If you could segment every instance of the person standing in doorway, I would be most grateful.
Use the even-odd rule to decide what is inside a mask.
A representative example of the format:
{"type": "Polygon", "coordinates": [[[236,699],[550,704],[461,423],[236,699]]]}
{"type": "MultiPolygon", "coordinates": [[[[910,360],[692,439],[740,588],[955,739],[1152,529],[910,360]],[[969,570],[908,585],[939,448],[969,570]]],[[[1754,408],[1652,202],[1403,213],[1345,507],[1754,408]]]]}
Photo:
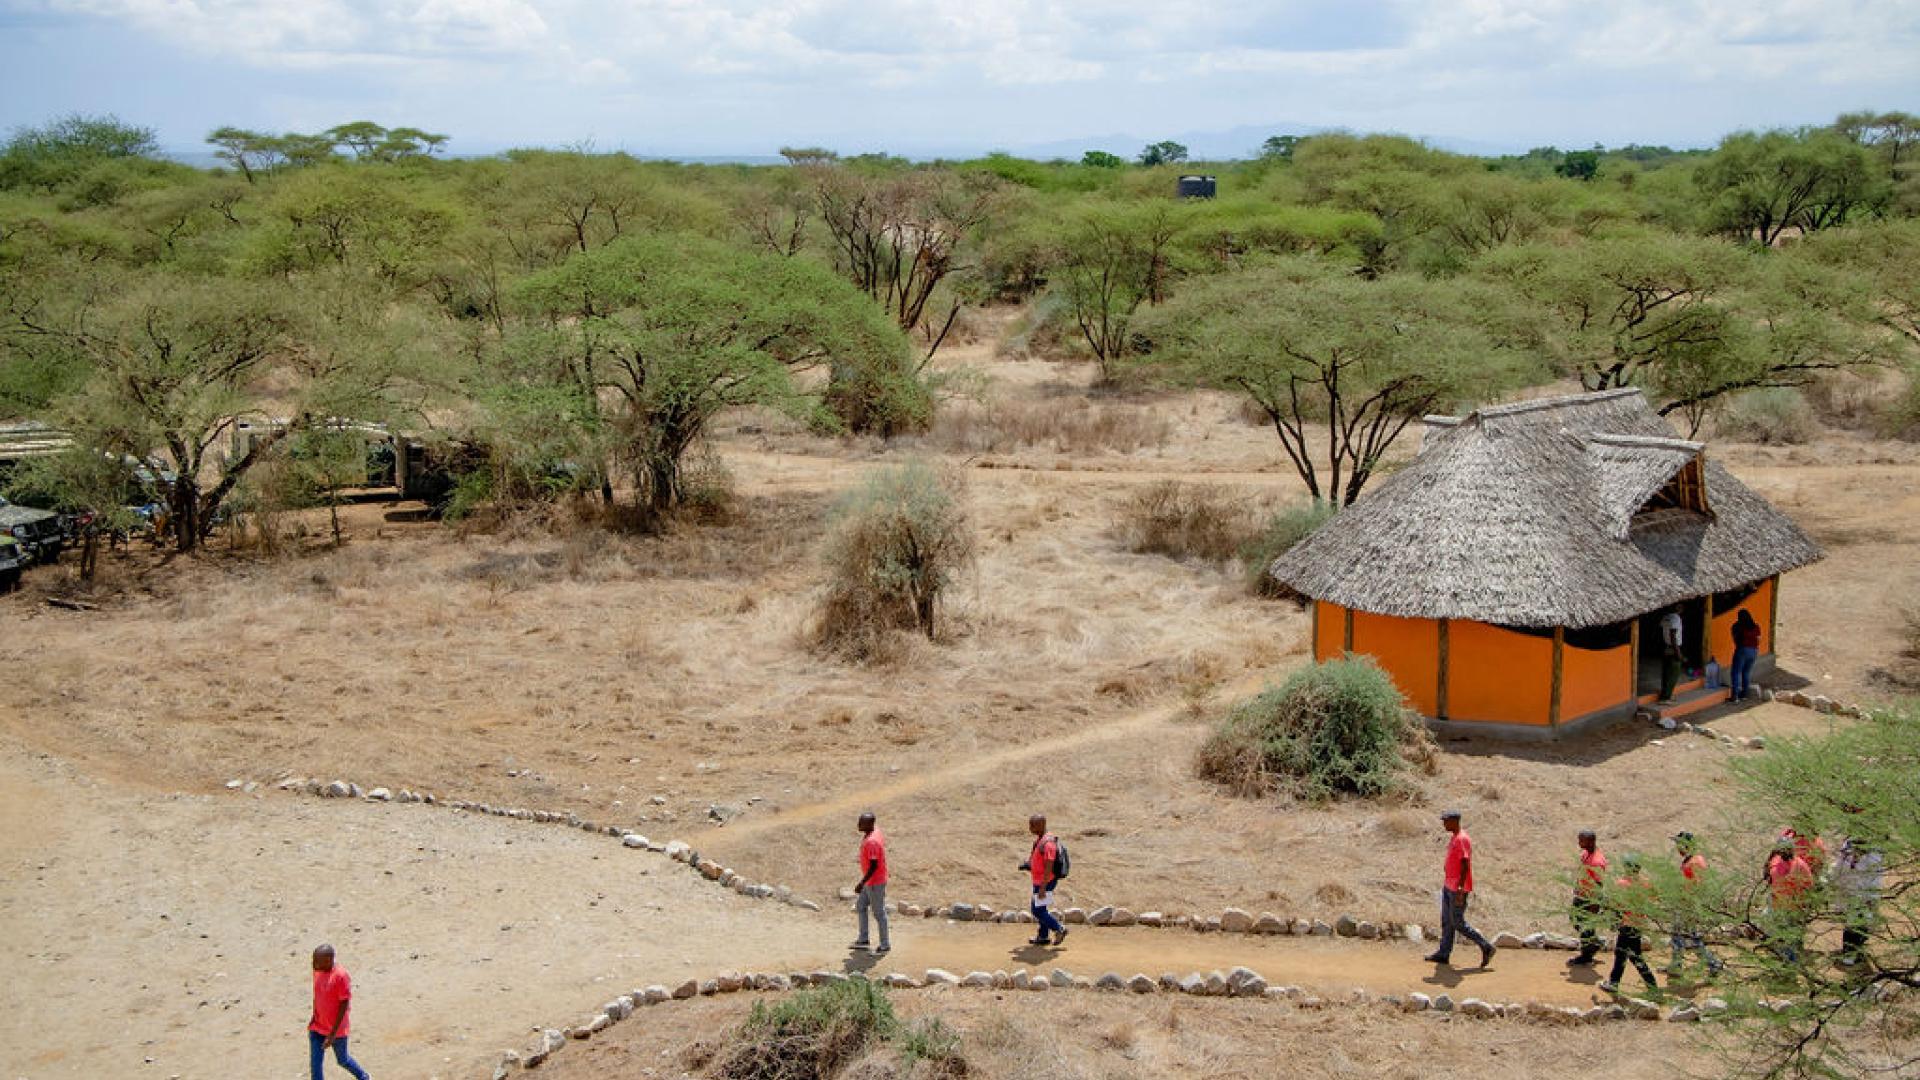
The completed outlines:
{"type": "Polygon", "coordinates": [[[870,948],[869,935],[869,912],[878,923],[879,943],[875,953],[882,954],[890,951],[889,918],[886,903],[888,872],[885,836],[877,827],[875,815],[871,811],[862,813],[856,825],[863,838],[859,846],[858,861],[863,875],[856,887],[857,938],[852,947],[858,949],[870,948]]]}
{"type": "Polygon", "coordinates": [[[1654,973],[1643,954],[1646,921],[1655,901],[1653,888],[1643,874],[1638,855],[1629,854],[1623,860],[1625,875],[1615,881],[1608,903],[1618,917],[1612,968],[1608,978],[1598,985],[1600,990],[1610,993],[1617,992],[1629,961],[1641,976],[1649,990],[1655,991],[1659,989],[1654,973]]]}
{"type": "Polygon", "coordinates": [[[1583,830],[1578,835],[1580,871],[1575,883],[1571,919],[1579,935],[1580,951],[1567,962],[1571,966],[1593,964],[1602,944],[1598,931],[1601,914],[1599,894],[1604,885],[1604,873],[1609,865],[1606,856],[1598,849],[1596,833],[1591,830],[1583,830]]]}
{"type": "Polygon", "coordinates": [[[1436,950],[1424,958],[1429,962],[1448,965],[1456,933],[1479,945],[1481,952],[1480,968],[1487,968],[1497,949],[1466,921],[1466,911],[1473,888],[1472,861],[1472,846],[1469,834],[1462,826],[1460,810],[1446,810],[1441,815],[1442,823],[1450,837],[1443,867],[1443,888],[1441,894],[1441,937],[1436,950]]]}
{"type": "Polygon", "coordinates": [[[310,1080],[322,1080],[325,1054],[330,1046],[333,1050],[337,1063],[358,1080],[368,1080],[368,1073],[349,1055],[348,1046],[351,981],[347,972],[336,965],[334,949],[330,944],[321,944],[312,953],[313,987],[313,1004],[308,1031],[310,1047],[310,1080]]]}
{"type": "Polygon", "coordinates": [[[1732,637],[1735,645],[1730,676],[1732,696],[1733,701],[1745,700],[1751,690],[1751,674],[1758,657],[1761,638],[1761,628],[1746,609],[1741,608],[1732,629],[1732,637]]]}
{"type": "Polygon", "coordinates": [[[1029,831],[1035,837],[1028,859],[1020,864],[1020,869],[1029,872],[1031,885],[1030,911],[1040,928],[1028,944],[1060,946],[1069,932],[1052,911],[1053,892],[1059,881],[1057,870],[1060,850],[1058,838],[1047,831],[1047,821],[1044,815],[1034,814],[1029,819],[1029,831]]]}
{"type": "Polygon", "coordinates": [[[1683,622],[1680,609],[1677,605],[1668,609],[1659,622],[1662,644],[1661,686],[1658,700],[1663,703],[1671,702],[1677,690],[1682,671],[1683,622]]]}
{"type": "Polygon", "coordinates": [[[1700,928],[1706,920],[1698,902],[1705,882],[1707,860],[1698,850],[1697,841],[1691,832],[1683,831],[1672,837],[1679,856],[1685,899],[1672,931],[1672,958],[1667,970],[1670,977],[1681,973],[1685,954],[1690,951],[1698,952],[1706,964],[1710,975],[1718,976],[1725,964],[1705,945],[1704,933],[1700,928]]]}

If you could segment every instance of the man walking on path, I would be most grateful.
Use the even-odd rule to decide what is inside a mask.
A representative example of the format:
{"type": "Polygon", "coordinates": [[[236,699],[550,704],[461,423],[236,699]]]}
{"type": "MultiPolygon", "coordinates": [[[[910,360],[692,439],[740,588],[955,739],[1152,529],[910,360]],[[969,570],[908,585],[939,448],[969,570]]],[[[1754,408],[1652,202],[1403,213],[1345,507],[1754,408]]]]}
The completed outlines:
{"type": "Polygon", "coordinates": [[[1686,952],[1695,950],[1703,958],[1711,975],[1717,976],[1725,966],[1706,945],[1701,928],[1705,914],[1697,909],[1707,864],[1705,857],[1698,852],[1695,837],[1689,832],[1683,831],[1672,837],[1681,859],[1680,867],[1686,892],[1681,912],[1677,917],[1672,937],[1672,958],[1667,970],[1670,977],[1680,973],[1686,952]]]}
{"type": "Polygon", "coordinates": [[[348,1046],[351,982],[348,973],[335,965],[334,948],[328,944],[321,944],[312,953],[313,985],[313,1001],[309,1029],[311,1080],[322,1080],[325,1052],[331,1046],[338,1064],[358,1080],[368,1080],[368,1073],[349,1055],[348,1046]]]}
{"type": "Polygon", "coordinates": [[[1609,993],[1617,992],[1627,964],[1631,962],[1651,991],[1659,989],[1654,973],[1643,955],[1643,932],[1655,899],[1651,884],[1644,877],[1638,856],[1630,854],[1624,858],[1625,876],[1617,879],[1609,901],[1618,918],[1613,965],[1608,979],[1599,984],[1599,989],[1609,993]]]}
{"type": "Polygon", "coordinates": [[[1058,882],[1057,869],[1059,846],[1058,839],[1048,832],[1044,815],[1035,814],[1030,817],[1029,830],[1035,837],[1028,859],[1020,864],[1020,869],[1029,871],[1031,883],[1030,911],[1040,928],[1029,944],[1060,946],[1069,932],[1051,910],[1053,891],[1058,882]]]}
{"type": "Polygon", "coordinates": [[[1764,879],[1769,889],[1769,916],[1773,952],[1787,964],[1797,964],[1803,947],[1809,915],[1810,896],[1816,884],[1816,877],[1807,860],[1797,853],[1794,839],[1784,835],[1775,844],[1767,864],[1764,879]]]}
{"type": "Polygon", "coordinates": [[[863,874],[856,888],[857,938],[852,947],[858,949],[869,948],[869,911],[878,922],[879,946],[873,951],[880,955],[890,951],[889,917],[885,899],[888,873],[884,834],[877,828],[875,815],[870,811],[860,814],[856,827],[864,835],[857,856],[863,874]]]}
{"type": "Polygon", "coordinates": [[[1679,607],[1674,605],[1659,621],[1662,644],[1661,686],[1658,701],[1665,703],[1673,700],[1682,672],[1683,623],[1679,607]]]}
{"type": "Polygon", "coordinates": [[[1883,855],[1856,837],[1849,837],[1840,847],[1833,873],[1833,882],[1839,893],[1844,919],[1841,952],[1837,963],[1845,967],[1858,966],[1865,958],[1864,949],[1877,918],[1877,912],[1884,881],[1885,860],[1883,855]]]}
{"type": "Polygon", "coordinates": [[[1448,965],[1456,933],[1479,945],[1481,952],[1481,968],[1487,968],[1496,951],[1494,946],[1466,922],[1466,908],[1473,889],[1471,839],[1461,824],[1461,812],[1449,809],[1441,814],[1443,826],[1451,836],[1445,858],[1441,899],[1441,937],[1436,950],[1424,959],[1430,962],[1448,965]]]}
{"type": "Polygon", "coordinates": [[[1598,896],[1604,884],[1603,875],[1608,866],[1607,858],[1598,850],[1596,834],[1591,830],[1583,830],[1578,835],[1580,871],[1575,883],[1571,919],[1579,935],[1580,952],[1566,963],[1570,965],[1592,965],[1602,945],[1597,929],[1602,914],[1598,896]]]}

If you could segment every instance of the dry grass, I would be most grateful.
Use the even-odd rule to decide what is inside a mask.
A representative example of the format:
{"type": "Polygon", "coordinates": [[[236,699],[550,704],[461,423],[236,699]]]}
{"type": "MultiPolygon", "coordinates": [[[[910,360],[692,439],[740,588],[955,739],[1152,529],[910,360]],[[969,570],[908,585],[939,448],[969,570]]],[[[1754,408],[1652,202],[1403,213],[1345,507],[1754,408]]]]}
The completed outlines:
{"type": "Polygon", "coordinates": [[[957,402],[941,412],[927,441],[938,450],[960,453],[1002,453],[1033,446],[1070,454],[1127,453],[1166,445],[1172,426],[1163,412],[1149,406],[1115,403],[1096,403],[1083,396],[1063,396],[1037,400],[996,400],[984,405],[957,402]]]}
{"type": "Polygon", "coordinates": [[[1131,552],[1224,562],[1237,556],[1253,535],[1253,517],[1248,506],[1226,489],[1215,485],[1196,485],[1164,480],[1145,487],[1128,499],[1115,523],[1116,532],[1131,552]]]}

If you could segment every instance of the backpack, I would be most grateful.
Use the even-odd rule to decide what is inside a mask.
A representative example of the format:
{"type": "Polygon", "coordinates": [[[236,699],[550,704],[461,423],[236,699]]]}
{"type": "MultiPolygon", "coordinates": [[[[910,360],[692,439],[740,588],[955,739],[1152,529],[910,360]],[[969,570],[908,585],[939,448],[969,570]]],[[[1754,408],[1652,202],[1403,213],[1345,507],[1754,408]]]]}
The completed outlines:
{"type": "Polygon", "coordinates": [[[1064,842],[1055,837],[1056,850],[1052,870],[1052,876],[1057,880],[1064,879],[1068,876],[1070,865],[1067,849],[1064,842]]]}

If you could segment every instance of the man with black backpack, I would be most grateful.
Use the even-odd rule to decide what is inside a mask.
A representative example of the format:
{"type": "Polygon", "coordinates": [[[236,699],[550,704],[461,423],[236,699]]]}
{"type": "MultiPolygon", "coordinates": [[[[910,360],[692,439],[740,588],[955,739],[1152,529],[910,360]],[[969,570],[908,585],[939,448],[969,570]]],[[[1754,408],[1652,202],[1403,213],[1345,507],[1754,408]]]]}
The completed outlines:
{"type": "Polygon", "coordinates": [[[1032,891],[1030,910],[1041,928],[1029,944],[1060,946],[1069,932],[1051,910],[1052,894],[1059,881],[1068,875],[1069,863],[1067,852],[1063,844],[1048,831],[1045,815],[1035,814],[1029,819],[1029,830],[1036,837],[1028,859],[1022,862],[1019,868],[1030,872],[1032,891]]]}

